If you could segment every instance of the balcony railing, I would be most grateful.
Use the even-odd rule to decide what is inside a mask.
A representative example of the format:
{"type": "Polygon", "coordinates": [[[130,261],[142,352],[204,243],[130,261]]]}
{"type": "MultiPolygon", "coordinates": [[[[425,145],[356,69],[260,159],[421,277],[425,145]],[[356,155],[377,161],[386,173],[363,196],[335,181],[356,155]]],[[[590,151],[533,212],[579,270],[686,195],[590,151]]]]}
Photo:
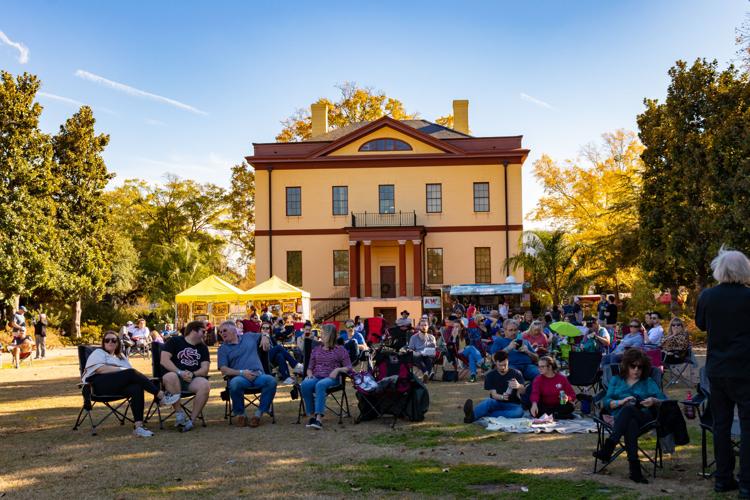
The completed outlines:
{"type": "Polygon", "coordinates": [[[351,221],[352,227],[392,227],[417,226],[416,211],[408,212],[399,211],[392,213],[363,212],[357,213],[351,212],[351,221]]]}
{"type": "MultiPolygon", "coordinates": [[[[371,283],[371,293],[370,298],[397,298],[400,296],[399,283],[371,283]]],[[[406,292],[405,296],[410,297],[414,296],[414,283],[406,283],[406,292]]],[[[361,298],[366,298],[364,284],[360,284],[359,290],[361,298]]]]}

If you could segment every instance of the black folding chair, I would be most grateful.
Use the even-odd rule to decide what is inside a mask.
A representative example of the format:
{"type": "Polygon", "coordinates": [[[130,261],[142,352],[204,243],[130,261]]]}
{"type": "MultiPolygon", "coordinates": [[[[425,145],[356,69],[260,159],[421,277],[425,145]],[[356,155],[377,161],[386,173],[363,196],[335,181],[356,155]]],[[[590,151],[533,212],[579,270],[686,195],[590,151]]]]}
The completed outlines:
{"type": "MultiPolygon", "coordinates": [[[[119,394],[96,394],[92,384],[88,382],[77,384],[81,390],[83,399],[83,404],[75,423],[73,430],[77,430],[87,417],[91,425],[92,435],[97,435],[97,427],[103,423],[110,415],[114,415],[123,426],[126,421],[133,423],[133,419],[127,416],[128,411],[130,407],[130,396],[119,394]],[[95,423],[91,415],[94,408],[98,402],[109,410],[99,421],[95,423]],[[124,404],[126,409],[121,410],[124,404]]],[[[79,371],[82,377],[88,358],[99,346],[79,345],[78,349],[79,371]]]]}
{"type": "MultiPolygon", "coordinates": [[[[346,375],[339,375],[339,384],[330,387],[326,390],[326,394],[333,400],[334,404],[329,405],[327,397],[326,401],[326,409],[339,418],[338,424],[343,424],[343,417],[351,418],[351,416],[346,388],[346,375]]],[[[303,364],[304,368],[303,373],[305,378],[306,376],[313,345],[313,339],[305,338],[303,346],[303,364]]],[[[304,403],[304,399],[301,395],[301,388],[298,382],[295,386],[300,396],[300,401],[298,409],[298,418],[296,423],[300,424],[304,416],[306,416],[306,411],[304,403]]]]}
{"type": "Polygon", "coordinates": [[[681,383],[689,388],[693,385],[694,376],[693,372],[694,368],[698,366],[695,356],[690,346],[686,351],[677,356],[671,353],[663,352],[663,365],[665,369],[664,374],[665,384],[664,389],[677,385],[681,383]]]}
{"type": "MultiPolygon", "coordinates": [[[[714,434],[714,419],[711,411],[710,400],[710,385],[704,367],[699,370],[699,382],[696,388],[696,393],[691,400],[680,401],[685,406],[690,406],[694,408],[697,414],[701,431],[701,448],[702,468],[700,476],[707,479],[713,476],[713,472],[709,472],[711,468],[715,465],[715,460],[708,463],[707,434],[714,434]]],[[[736,457],[739,453],[740,439],[740,425],[738,415],[735,413],[731,429],[731,443],[736,457]]]]}
{"type": "MultiPolygon", "coordinates": [[[[165,373],[160,361],[161,357],[162,343],[152,342],[151,347],[152,375],[151,379],[161,390],[165,390],[162,378],[165,373]]],[[[155,415],[158,417],[160,430],[164,428],[164,422],[175,414],[175,410],[171,406],[168,414],[162,416],[160,406],[155,399],[151,404],[144,420],[146,422],[155,415]]],[[[192,404],[196,395],[192,392],[188,391],[181,391],[181,398],[180,403],[188,418],[192,419],[192,404]]],[[[201,421],[203,427],[207,427],[202,409],[198,416],[201,421]]]]}
{"type": "MultiPolygon", "coordinates": [[[[233,416],[232,405],[229,389],[229,383],[234,376],[225,376],[226,388],[221,393],[221,398],[225,403],[225,411],[224,418],[228,421],[229,425],[232,425],[233,416]]],[[[260,408],[260,397],[262,390],[258,387],[244,389],[244,399],[246,406],[260,408]]],[[[258,345],[258,354],[265,374],[271,374],[268,353],[260,347],[260,339],[258,345]]],[[[272,419],[272,423],[276,424],[274,406],[272,401],[269,409],[269,413],[272,419]]]]}
{"type": "Polygon", "coordinates": [[[568,381],[581,392],[586,394],[588,389],[592,389],[595,394],[600,384],[600,367],[602,354],[598,352],[573,351],[569,353],[569,370],[568,381]]]}

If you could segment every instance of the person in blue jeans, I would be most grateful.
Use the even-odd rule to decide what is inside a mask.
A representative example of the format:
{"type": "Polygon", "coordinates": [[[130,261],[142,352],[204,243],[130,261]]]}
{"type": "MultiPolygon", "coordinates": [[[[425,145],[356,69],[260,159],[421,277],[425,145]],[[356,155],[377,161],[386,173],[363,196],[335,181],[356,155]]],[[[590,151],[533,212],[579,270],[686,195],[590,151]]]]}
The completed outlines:
{"type": "Polygon", "coordinates": [[[258,347],[268,351],[270,347],[270,332],[259,333],[246,332],[239,338],[235,324],[231,320],[220,324],[219,331],[224,341],[218,351],[218,365],[221,372],[225,377],[232,377],[227,383],[232,405],[232,413],[237,419],[238,427],[248,426],[253,427],[260,425],[261,417],[264,413],[270,413],[270,408],[276,392],[276,379],[272,376],[265,373],[258,354],[258,347]],[[259,407],[253,416],[248,421],[245,409],[244,390],[257,387],[261,388],[259,407]]]}
{"type": "Polygon", "coordinates": [[[505,351],[508,355],[510,367],[521,372],[525,380],[532,382],[540,373],[536,363],[539,358],[532,346],[527,340],[519,339],[519,322],[513,319],[509,319],[504,322],[503,335],[496,335],[490,348],[490,353],[494,354],[500,351],[505,351]]]}
{"type": "Polygon", "coordinates": [[[485,389],[490,391],[489,397],[474,407],[473,399],[467,399],[464,405],[464,423],[471,423],[485,416],[492,417],[521,418],[524,413],[521,402],[521,398],[526,392],[523,375],[517,370],[510,368],[508,352],[501,350],[492,355],[496,368],[488,372],[485,378],[485,389]]]}
{"type": "Polygon", "coordinates": [[[467,345],[458,355],[467,362],[470,374],[469,382],[476,382],[477,374],[477,368],[483,364],[484,358],[478,348],[473,345],[467,345]]]}
{"type": "MultiPolygon", "coordinates": [[[[278,367],[279,377],[283,380],[282,385],[289,385],[295,383],[295,380],[290,376],[289,365],[293,370],[295,374],[303,374],[303,365],[294,358],[287,350],[284,346],[279,344],[272,337],[271,346],[268,355],[269,362],[278,367]]],[[[270,335],[272,328],[271,322],[263,322],[261,326],[261,333],[270,335]]]]}

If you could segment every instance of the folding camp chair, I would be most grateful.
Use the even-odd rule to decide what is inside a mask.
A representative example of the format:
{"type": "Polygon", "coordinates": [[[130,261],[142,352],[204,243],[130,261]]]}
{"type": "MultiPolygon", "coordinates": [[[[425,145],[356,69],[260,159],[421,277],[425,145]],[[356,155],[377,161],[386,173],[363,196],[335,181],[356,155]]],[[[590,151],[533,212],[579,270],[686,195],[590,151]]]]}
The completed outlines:
{"type": "MultiPolygon", "coordinates": [[[[346,375],[339,375],[339,384],[330,387],[326,390],[326,394],[333,400],[333,404],[329,405],[327,397],[326,402],[326,409],[339,418],[338,424],[343,424],[343,417],[351,418],[351,416],[346,388],[346,375]]],[[[313,339],[305,338],[303,346],[303,364],[304,368],[303,373],[306,376],[313,345],[313,339]]],[[[303,417],[307,415],[303,397],[301,397],[301,389],[299,383],[296,383],[294,387],[300,396],[300,401],[298,409],[298,418],[296,423],[300,424],[303,417]]]]}
{"type": "Polygon", "coordinates": [[[358,392],[357,396],[360,413],[354,423],[390,415],[393,417],[390,428],[394,428],[398,418],[405,415],[406,407],[412,392],[414,381],[414,376],[412,372],[413,360],[413,352],[399,353],[387,348],[380,348],[374,356],[375,370],[374,377],[380,384],[384,379],[393,378],[393,383],[387,388],[381,388],[371,393],[358,392]]]}
{"type": "MultiPolygon", "coordinates": [[[[228,422],[232,426],[233,415],[231,398],[229,392],[229,383],[234,376],[225,376],[226,388],[221,393],[221,398],[225,403],[225,412],[224,417],[228,422]]],[[[244,399],[246,407],[251,407],[260,408],[260,397],[262,390],[260,387],[252,387],[244,390],[244,399]]],[[[259,339],[258,354],[265,374],[271,374],[268,353],[260,347],[260,341],[259,339]]],[[[272,423],[276,424],[274,406],[272,401],[269,409],[269,413],[272,419],[272,423]]]]}
{"type": "Polygon", "coordinates": [[[663,353],[664,378],[666,383],[664,389],[674,386],[681,383],[689,388],[693,386],[694,375],[693,371],[697,364],[697,360],[692,350],[689,346],[687,351],[677,356],[671,355],[667,352],[663,353]]]}
{"type": "MultiPolygon", "coordinates": [[[[165,390],[162,378],[165,373],[160,361],[162,348],[162,343],[152,342],[151,347],[152,375],[151,379],[161,390],[165,390]]],[[[164,416],[161,411],[160,406],[155,399],[151,404],[144,420],[145,423],[156,414],[158,418],[160,430],[164,428],[164,422],[176,413],[174,408],[170,407],[169,413],[164,416]]],[[[180,403],[188,418],[192,418],[192,404],[196,394],[189,391],[181,391],[181,398],[180,403]]],[[[203,427],[207,427],[202,410],[198,417],[201,421],[203,427]]]]}
{"type": "Polygon", "coordinates": [[[602,354],[598,352],[573,351],[569,353],[569,370],[568,381],[581,392],[586,393],[590,387],[595,394],[599,385],[600,375],[600,367],[602,354]]]}
{"type": "MultiPolygon", "coordinates": [[[[700,476],[707,479],[713,476],[713,472],[708,472],[715,464],[715,460],[708,462],[707,436],[708,433],[714,434],[714,421],[710,404],[710,385],[705,370],[705,366],[699,369],[699,382],[696,388],[696,393],[691,400],[681,401],[684,406],[691,406],[695,408],[698,418],[701,431],[701,448],[702,468],[700,476]]],[[[735,413],[731,429],[731,442],[736,456],[739,454],[740,438],[740,427],[739,418],[736,412],[735,413]]]]}
{"type": "MultiPolygon", "coordinates": [[[[130,408],[130,396],[119,394],[96,394],[92,384],[88,382],[77,384],[81,390],[83,399],[83,404],[75,423],[73,430],[77,430],[87,417],[91,425],[92,435],[97,435],[97,427],[103,423],[110,415],[114,415],[122,426],[126,421],[133,422],[133,419],[127,416],[128,409],[130,408]],[[95,424],[91,414],[97,403],[103,404],[109,411],[95,424]],[[124,410],[120,409],[125,405],[124,410]]],[[[97,346],[79,345],[78,348],[79,371],[82,377],[88,357],[99,347],[97,346]]]]}

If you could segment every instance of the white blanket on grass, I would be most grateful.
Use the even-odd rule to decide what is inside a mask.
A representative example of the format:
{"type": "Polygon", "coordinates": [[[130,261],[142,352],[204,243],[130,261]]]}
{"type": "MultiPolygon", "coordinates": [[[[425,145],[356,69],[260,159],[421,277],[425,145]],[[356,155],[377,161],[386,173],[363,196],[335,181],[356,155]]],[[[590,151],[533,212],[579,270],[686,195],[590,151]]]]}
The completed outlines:
{"type": "Polygon", "coordinates": [[[484,427],[489,431],[497,431],[513,433],[546,433],[557,432],[562,434],[581,433],[591,433],[596,432],[597,428],[595,422],[591,419],[581,417],[575,414],[575,418],[570,420],[559,420],[551,423],[539,424],[532,424],[533,420],[528,418],[485,417],[475,422],[484,427]]]}

